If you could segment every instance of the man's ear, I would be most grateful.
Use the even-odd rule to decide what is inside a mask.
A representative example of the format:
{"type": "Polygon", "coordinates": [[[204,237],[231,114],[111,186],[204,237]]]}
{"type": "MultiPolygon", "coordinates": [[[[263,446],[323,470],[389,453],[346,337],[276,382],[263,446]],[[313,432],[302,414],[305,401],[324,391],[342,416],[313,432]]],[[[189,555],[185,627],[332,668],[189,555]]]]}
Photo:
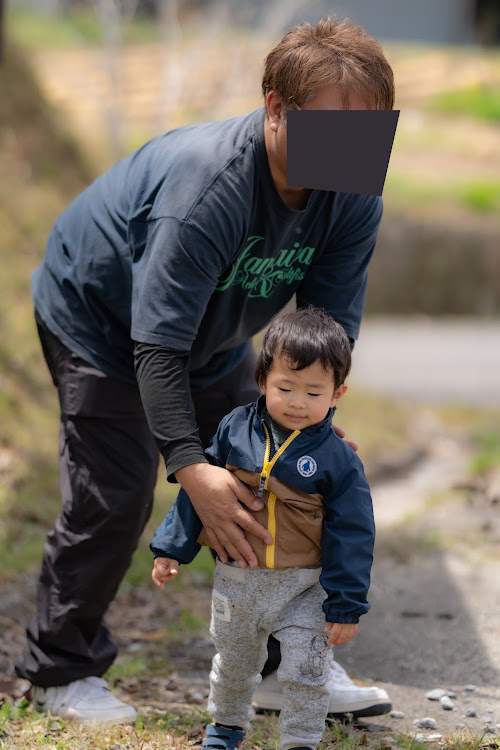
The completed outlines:
{"type": "Polygon", "coordinates": [[[348,388],[345,384],[341,384],[335,391],[330,406],[332,407],[336,405],[344,395],[346,392],[348,388]]]}
{"type": "Polygon", "coordinates": [[[282,123],[283,117],[283,106],[280,98],[277,93],[271,90],[266,97],[266,107],[270,129],[274,132],[276,132],[282,123]]]}

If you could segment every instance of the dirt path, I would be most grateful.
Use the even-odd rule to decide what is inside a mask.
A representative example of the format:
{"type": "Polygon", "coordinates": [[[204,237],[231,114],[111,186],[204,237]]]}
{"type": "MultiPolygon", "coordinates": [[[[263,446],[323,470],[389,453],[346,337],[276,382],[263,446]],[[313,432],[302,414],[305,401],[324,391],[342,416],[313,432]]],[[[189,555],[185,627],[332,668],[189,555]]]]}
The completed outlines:
{"type": "Polygon", "coordinates": [[[467,459],[465,446],[443,436],[435,439],[431,455],[405,477],[396,482],[386,482],[373,488],[379,537],[370,598],[373,610],[363,623],[357,640],[337,650],[337,656],[347,669],[360,677],[368,675],[385,686],[392,698],[394,710],[405,714],[400,718],[382,717],[375,721],[385,729],[415,731],[414,721],[427,717],[435,719],[435,729],[428,733],[449,734],[466,727],[479,736],[487,729],[500,735],[500,640],[498,636],[500,621],[500,496],[493,486],[470,488],[464,492],[461,477],[467,459]],[[426,698],[428,691],[441,687],[452,696],[454,708],[450,711],[426,698]],[[390,506],[397,511],[391,515],[390,506]]]}
{"type": "Polygon", "coordinates": [[[353,367],[349,379],[351,388],[366,389],[390,398],[408,399],[421,406],[427,404],[466,404],[490,408],[500,407],[500,320],[481,318],[435,318],[425,317],[395,318],[378,316],[364,318],[353,359],[353,367]]]}

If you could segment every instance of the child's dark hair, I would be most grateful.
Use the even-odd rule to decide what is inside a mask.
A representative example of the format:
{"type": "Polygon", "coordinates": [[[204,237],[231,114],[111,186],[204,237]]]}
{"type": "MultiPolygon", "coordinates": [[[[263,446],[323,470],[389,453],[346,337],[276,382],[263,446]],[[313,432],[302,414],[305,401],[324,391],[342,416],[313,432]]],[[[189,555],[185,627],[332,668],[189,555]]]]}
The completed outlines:
{"type": "Polygon", "coordinates": [[[319,361],[325,370],[332,369],[336,388],[343,384],[349,373],[351,366],[351,353],[349,340],[342,326],[319,308],[309,307],[288,313],[281,313],[273,318],[265,334],[256,367],[255,376],[259,384],[264,382],[272,367],[274,358],[283,355],[289,360],[292,369],[301,370],[319,361]]]}

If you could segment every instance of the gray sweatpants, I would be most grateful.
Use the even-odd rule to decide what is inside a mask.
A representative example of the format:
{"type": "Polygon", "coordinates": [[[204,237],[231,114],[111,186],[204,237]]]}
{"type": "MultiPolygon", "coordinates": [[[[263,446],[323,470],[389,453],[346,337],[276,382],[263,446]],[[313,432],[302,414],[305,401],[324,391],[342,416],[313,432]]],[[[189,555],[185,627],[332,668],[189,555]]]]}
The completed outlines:
{"type": "Polygon", "coordinates": [[[324,631],[325,617],[321,607],[326,595],[318,581],[321,568],[295,568],[280,570],[259,568],[254,570],[223,564],[218,560],[215,572],[210,632],[217,650],[212,663],[208,709],[214,721],[227,725],[236,725],[247,729],[253,714],[251,705],[254,689],[261,679],[260,673],[267,657],[267,639],[272,633],[281,643],[281,662],[278,672],[284,695],[284,703],[279,722],[281,733],[280,750],[284,750],[301,745],[313,748],[319,743],[325,726],[330,694],[327,684],[331,676],[333,648],[328,645],[324,631]]]}

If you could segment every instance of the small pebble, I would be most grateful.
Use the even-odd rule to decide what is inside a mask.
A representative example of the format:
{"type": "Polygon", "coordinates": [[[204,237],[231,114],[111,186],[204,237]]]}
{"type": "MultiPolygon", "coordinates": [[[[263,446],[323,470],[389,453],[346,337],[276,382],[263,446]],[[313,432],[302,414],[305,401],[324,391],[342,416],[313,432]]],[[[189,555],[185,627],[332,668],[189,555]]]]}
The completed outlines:
{"type": "Polygon", "coordinates": [[[457,697],[457,693],[453,691],[448,691],[448,693],[447,693],[450,698],[455,699],[457,697]]]}
{"type": "Polygon", "coordinates": [[[484,728],[485,733],[490,733],[495,734],[496,732],[495,726],[489,725],[484,728]]]}
{"type": "Polygon", "coordinates": [[[477,688],[476,686],[472,684],[469,684],[464,686],[464,690],[467,692],[474,692],[478,689],[477,688]]]}
{"type": "Polygon", "coordinates": [[[453,710],[454,710],[455,706],[452,700],[446,695],[444,695],[444,696],[440,698],[440,703],[443,709],[448,711],[453,710]]]}
{"type": "Polygon", "coordinates": [[[127,652],[132,653],[137,653],[141,651],[143,647],[142,643],[136,642],[132,642],[127,648],[127,652]]]}
{"type": "Polygon", "coordinates": [[[436,720],[430,717],[425,717],[423,718],[414,720],[414,724],[420,728],[433,729],[437,728],[437,724],[436,720]]]}
{"type": "Polygon", "coordinates": [[[364,731],[366,731],[372,733],[378,733],[384,731],[386,728],[382,726],[377,724],[363,723],[362,727],[364,731]]]}
{"type": "Polygon", "coordinates": [[[482,722],[483,720],[483,723],[488,724],[492,723],[492,719],[491,716],[487,715],[484,715],[481,719],[482,722]]]}
{"type": "Polygon", "coordinates": [[[392,710],[389,714],[390,717],[393,718],[398,719],[402,719],[406,716],[404,712],[395,710],[392,710]]]}
{"type": "Polygon", "coordinates": [[[494,713],[494,709],[492,708],[488,708],[486,709],[487,713],[492,714],[494,713]]]}
{"type": "Polygon", "coordinates": [[[438,701],[443,697],[446,695],[446,691],[443,689],[438,688],[436,689],[430,690],[430,691],[426,693],[426,698],[429,700],[434,701],[438,701]]]}
{"type": "Polygon", "coordinates": [[[200,704],[204,702],[204,698],[203,694],[199,691],[195,689],[191,689],[185,692],[185,699],[192,703],[200,704]]]}
{"type": "Polygon", "coordinates": [[[443,739],[443,735],[439,734],[423,735],[425,734],[417,733],[415,736],[415,740],[419,742],[434,742],[439,741],[443,739]]]}
{"type": "Polygon", "coordinates": [[[471,707],[472,708],[468,708],[465,715],[467,716],[465,717],[476,717],[477,715],[477,711],[475,708],[471,707]]]}

